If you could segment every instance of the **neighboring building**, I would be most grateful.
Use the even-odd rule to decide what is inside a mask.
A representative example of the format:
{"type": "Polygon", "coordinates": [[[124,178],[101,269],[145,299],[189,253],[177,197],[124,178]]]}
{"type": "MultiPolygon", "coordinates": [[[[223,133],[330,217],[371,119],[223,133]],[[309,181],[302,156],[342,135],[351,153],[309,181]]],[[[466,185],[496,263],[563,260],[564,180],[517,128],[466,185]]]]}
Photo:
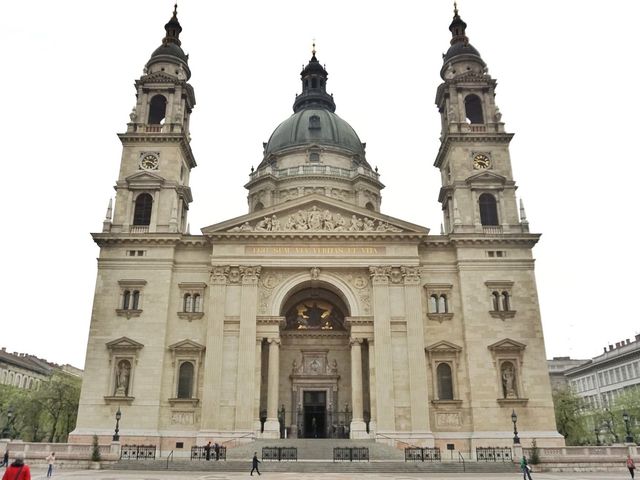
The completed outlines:
{"type": "MultiPolygon", "coordinates": [[[[412,443],[473,452],[476,447],[512,444],[511,412],[516,409],[522,439],[536,438],[540,447],[565,444],[556,429],[535,280],[532,250],[540,236],[530,232],[522,207],[518,208],[508,146],[514,134],[506,133],[494,98],[496,85],[478,51],[470,45],[457,9],[451,26],[452,43],[445,57],[435,101],[442,120],[441,137],[441,147],[434,160],[442,179],[442,188],[431,195],[443,204],[444,234],[431,235],[428,229],[381,213],[380,176],[367,162],[364,145],[350,125],[334,113],[336,106],[326,87],[328,73],[314,55],[301,73],[302,93],[295,97],[292,116],[279,125],[264,146],[264,157],[247,182],[249,213],[203,228],[198,236],[188,233],[187,213],[192,197],[188,181],[196,164],[190,145],[190,115],[196,103],[189,64],[178,37],[182,29],[174,11],[161,46],[154,51],[136,85],[136,102],[125,133],[120,134],[123,150],[114,206],[109,206],[102,233],[92,234],[101,250],[77,426],[71,440],[87,442],[96,432],[106,438],[113,433],[114,412],[121,410],[120,434],[124,442],[154,443],[167,450],[236,437],[278,437],[286,427],[289,437],[401,438],[412,443]]],[[[428,97],[417,95],[413,108],[426,108],[428,97]]]]}
{"type": "Polygon", "coordinates": [[[614,404],[617,397],[626,390],[632,388],[640,388],[640,334],[635,336],[634,342],[629,339],[604,348],[603,353],[584,364],[567,371],[565,375],[573,391],[594,407],[608,407],[614,404]]]}
{"type": "Polygon", "coordinates": [[[575,367],[583,364],[589,361],[584,359],[572,359],[567,356],[563,357],[555,357],[551,360],[547,360],[551,385],[553,391],[560,391],[568,388],[568,381],[565,373],[569,370],[575,367]]]}
{"type": "Polygon", "coordinates": [[[18,388],[29,389],[38,389],[43,381],[47,381],[56,370],[81,378],[83,371],[69,365],[57,365],[29,354],[13,352],[13,353],[6,352],[6,348],[4,346],[0,351],[0,385],[10,385],[18,388]]]}

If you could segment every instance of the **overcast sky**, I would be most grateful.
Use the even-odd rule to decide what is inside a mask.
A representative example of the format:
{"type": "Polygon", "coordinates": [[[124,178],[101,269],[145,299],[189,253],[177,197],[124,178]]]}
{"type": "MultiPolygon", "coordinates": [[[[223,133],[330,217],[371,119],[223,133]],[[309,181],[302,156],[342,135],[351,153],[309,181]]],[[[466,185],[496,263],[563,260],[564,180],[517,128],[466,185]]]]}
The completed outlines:
{"type": "MultiPolygon", "coordinates": [[[[630,118],[639,112],[635,21],[640,17],[640,1],[460,0],[458,4],[472,44],[478,49],[498,83],[496,99],[508,131],[517,134],[510,145],[514,174],[533,232],[544,234],[535,249],[537,279],[548,357],[564,355],[585,359],[601,353],[603,345],[640,334],[637,306],[640,266],[638,247],[638,124],[630,118]]],[[[133,85],[153,50],[159,46],[173,7],[171,0],[50,1],[28,0],[3,3],[2,110],[0,117],[2,173],[2,323],[0,345],[11,351],[27,352],[57,362],[83,367],[95,283],[98,249],[88,233],[99,232],[118,172],[122,147],[115,133],[123,132],[136,96],[133,85]]],[[[251,167],[260,163],[263,144],[278,124],[290,115],[295,94],[300,91],[299,72],[310,57],[312,38],[317,40],[317,56],[329,72],[328,91],[334,94],[338,114],[352,125],[366,144],[368,162],[378,167],[384,184],[382,212],[439,231],[442,215],[437,200],[441,177],[433,164],[439,146],[440,120],[434,101],[443,55],[449,45],[453,3],[445,0],[325,0],[321,2],[290,0],[209,2],[179,0],[182,48],[188,53],[197,103],[191,119],[192,147],[198,164],[190,179],[194,198],[189,215],[191,231],[247,213],[245,184],[251,167]]]]}

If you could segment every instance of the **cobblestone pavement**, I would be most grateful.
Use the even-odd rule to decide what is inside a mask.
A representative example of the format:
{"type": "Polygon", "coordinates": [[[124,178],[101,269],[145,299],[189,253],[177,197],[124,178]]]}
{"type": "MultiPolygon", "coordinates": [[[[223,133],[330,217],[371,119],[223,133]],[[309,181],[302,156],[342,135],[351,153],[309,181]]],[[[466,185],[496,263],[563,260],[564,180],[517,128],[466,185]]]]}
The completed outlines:
{"type": "MultiPolygon", "coordinates": [[[[235,480],[249,478],[249,473],[215,473],[193,472],[147,472],[74,470],[59,469],[54,472],[53,480],[183,480],[235,480]]],[[[362,478],[368,480],[454,480],[458,479],[481,480],[519,479],[523,477],[519,474],[464,474],[460,473],[452,474],[373,474],[369,473],[357,475],[344,473],[339,474],[333,473],[322,474],[314,473],[270,473],[266,467],[261,475],[268,479],[297,480],[349,480],[355,478],[362,478]]],[[[534,480],[620,480],[630,478],[628,473],[621,472],[599,473],[536,473],[532,475],[534,480]]],[[[32,470],[32,480],[41,480],[46,478],[46,469],[35,466],[32,470]]]]}

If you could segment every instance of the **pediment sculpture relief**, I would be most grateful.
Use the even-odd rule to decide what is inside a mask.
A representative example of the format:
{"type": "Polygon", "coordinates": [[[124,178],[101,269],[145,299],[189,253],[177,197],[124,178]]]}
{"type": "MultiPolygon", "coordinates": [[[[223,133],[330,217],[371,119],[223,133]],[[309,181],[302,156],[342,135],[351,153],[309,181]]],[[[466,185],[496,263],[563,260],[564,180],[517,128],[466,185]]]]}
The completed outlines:
{"type": "Polygon", "coordinates": [[[349,232],[402,232],[402,229],[381,220],[376,220],[366,217],[359,217],[355,215],[348,218],[339,213],[333,212],[327,209],[321,210],[315,206],[305,210],[301,210],[282,219],[278,218],[275,214],[264,218],[253,223],[246,222],[229,230],[229,232],[279,232],[302,231],[349,232]]]}

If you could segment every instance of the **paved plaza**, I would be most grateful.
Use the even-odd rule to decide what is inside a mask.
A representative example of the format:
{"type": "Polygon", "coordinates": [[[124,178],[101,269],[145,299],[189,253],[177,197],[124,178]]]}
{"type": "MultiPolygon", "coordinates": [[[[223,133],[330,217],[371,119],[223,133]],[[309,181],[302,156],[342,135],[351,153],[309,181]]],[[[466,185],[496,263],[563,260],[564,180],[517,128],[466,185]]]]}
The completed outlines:
{"type": "MultiPolygon", "coordinates": [[[[138,472],[120,471],[67,470],[61,469],[54,472],[53,480],[79,480],[84,479],[99,480],[233,480],[249,478],[250,465],[246,473],[218,473],[165,471],[161,472],[142,471],[138,472]]],[[[361,474],[345,473],[329,473],[325,474],[313,473],[270,473],[266,465],[261,476],[266,478],[289,480],[349,480],[355,478],[365,478],[369,480],[416,480],[420,479],[439,480],[451,480],[458,479],[481,480],[521,479],[522,475],[517,473],[511,474],[467,474],[463,473],[449,474],[379,474],[365,473],[361,474]]],[[[533,480],[617,480],[629,478],[629,474],[625,472],[599,473],[533,473],[533,480]]],[[[46,479],[46,469],[42,467],[33,467],[32,472],[32,480],[46,479]]]]}

